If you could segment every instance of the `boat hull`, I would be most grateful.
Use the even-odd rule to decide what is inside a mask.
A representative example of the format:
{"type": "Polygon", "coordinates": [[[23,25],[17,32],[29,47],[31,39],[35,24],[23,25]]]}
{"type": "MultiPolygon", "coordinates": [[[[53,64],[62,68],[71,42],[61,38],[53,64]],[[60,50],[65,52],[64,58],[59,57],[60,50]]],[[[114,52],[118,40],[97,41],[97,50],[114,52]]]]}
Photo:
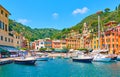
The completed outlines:
{"type": "Polygon", "coordinates": [[[92,62],[93,58],[87,59],[79,59],[73,58],[72,60],[75,62],[79,62],[90,63],[92,62]]]}
{"type": "Polygon", "coordinates": [[[14,63],[19,64],[32,65],[34,65],[36,61],[37,60],[14,60],[14,63]]]}
{"type": "Polygon", "coordinates": [[[117,61],[120,61],[120,56],[117,56],[117,61]]]}
{"type": "Polygon", "coordinates": [[[107,62],[111,61],[111,58],[94,58],[93,61],[98,62],[107,62]]]}

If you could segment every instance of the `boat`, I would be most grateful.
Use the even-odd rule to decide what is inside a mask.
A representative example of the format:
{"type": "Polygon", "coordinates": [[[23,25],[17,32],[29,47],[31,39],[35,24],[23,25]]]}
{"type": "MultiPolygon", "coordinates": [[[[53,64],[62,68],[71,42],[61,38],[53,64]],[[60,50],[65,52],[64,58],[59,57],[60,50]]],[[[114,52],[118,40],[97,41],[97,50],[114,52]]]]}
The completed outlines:
{"type": "Polygon", "coordinates": [[[98,54],[94,56],[93,61],[96,62],[110,62],[111,60],[111,58],[106,55],[100,54],[98,54]]]}
{"type": "MultiPolygon", "coordinates": [[[[97,52],[94,56],[93,61],[100,62],[108,62],[112,60],[112,58],[110,57],[108,57],[108,49],[104,48],[106,49],[102,50],[100,48],[100,39],[101,35],[100,32],[101,34],[100,27],[100,15],[98,15],[98,48],[97,52]]],[[[107,46],[107,48],[108,48],[108,47],[107,46]]]]}
{"type": "Polygon", "coordinates": [[[87,55],[81,54],[83,55],[76,56],[78,57],[74,57],[71,59],[75,62],[82,62],[87,63],[91,63],[93,59],[94,58],[87,55]]]}
{"type": "Polygon", "coordinates": [[[111,58],[111,61],[117,61],[117,55],[113,54],[109,54],[108,57],[111,58]]]}
{"type": "Polygon", "coordinates": [[[34,65],[36,61],[37,60],[33,57],[29,57],[23,58],[24,57],[20,58],[14,59],[14,63],[17,64],[21,64],[30,65],[34,65]]]}
{"type": "Polygon", "coordinates": [[[117,55],[117,61],[120,61],[120,55],[117,55]]]}

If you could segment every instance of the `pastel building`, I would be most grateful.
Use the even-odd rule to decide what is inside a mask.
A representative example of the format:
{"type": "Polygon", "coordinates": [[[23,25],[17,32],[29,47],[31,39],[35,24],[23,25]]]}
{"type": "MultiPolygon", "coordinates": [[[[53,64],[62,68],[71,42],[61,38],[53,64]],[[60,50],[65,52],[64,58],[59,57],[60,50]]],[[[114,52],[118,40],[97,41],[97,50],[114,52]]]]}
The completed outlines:
{"type": "Polygon", "coordinates": [[[94,37],[93,35],[92,44],[92,49],[94,50],[98,50],[98,36],[96,34],[94,37]]]}
{"type": "Polygon", "coordinates": [[[67,48],[67,44],[65,39],[63,40],[61,40],[61,49],[66,48],[67,48]]]}
{"type": "Polygon", "coordinates": [[[0,5],[0,45],[13,46],[14,42],[13,43],[14,37],[13,35],[10,35],[9,30],[9,22],[8,18],[10,14],[4,7],[0,5]]]}
{"type": "Polygon", "coordinates": [[[77,32],[73,30],[68,34],[68,37],[66,39],[67,48],[72,49],[74,49],[75,50],[80,48],[80,36],[79,32],[77,32]]]}
{"type": "Polygon", "coordinates": [[[52,40],[49,38],[45,38],[47,39],[44,39],[45,48],[52,48],[52,40]]]}
{"type": "Polygon", "coordinates": [[[33,46],[31,47],[33,47],[35,51],[39,51],[40,48],[45,48],[45,43],[43,39],[38,39],[40,40],[35,40],[32,44],[33,46]]]}
{"type": "Polygon", "coordinates": [[[22,47],[21,46],[21,42],[22,42],[21,38],[22,36],[16,32],[14,31],[9,31],[9,18],[8,20],[9,15],[11,15],[4,7],[0,5],[0,45],[3,46],[10,46],[18,48],[22,47]]]}
{"type": "Polygon", "coordinates": [[[80,40],[81,44],[81,47],[79,48],[88,48],[86,49],[91,48],[91,42],[92,44],[90,37],[90,33],[88,27],[88,26],[85,22],[83,25],[83,30],[81,36],[81,42],[80,40]]]}
{"type": "Polygon", "coordinates": [[[52,40],[52,48],[57,49],[61,49],[61,41],[59,40],[52,40]]]}
{"type": "Polygon", "coordinates": [[[20,37],[21,41],[20,39],[21,44],[21,48],[29,49],[30,47],[30,43],[28,39],[27,39],[23,36],[20,37]]]}
{"type": "Polygon", "coordinates": [[[119,42],[120,38],[120,25],[118,25],[118,26],[110,28],[109,28],[104,32],[104,36],[103,34],[101,38],[102,40],[102,46],[100,47],[104,48],[104,47],[110,51],[109,53],[114,53],[118,54],[120,50],[120,40],[119,42]]]}
{"type": "Polygon", "coordinates": [[[45,48],[47,48],[47,51],[50,51],[52,47],[52,40],[50,38],[46,38],[44,41],[45,48]]]}

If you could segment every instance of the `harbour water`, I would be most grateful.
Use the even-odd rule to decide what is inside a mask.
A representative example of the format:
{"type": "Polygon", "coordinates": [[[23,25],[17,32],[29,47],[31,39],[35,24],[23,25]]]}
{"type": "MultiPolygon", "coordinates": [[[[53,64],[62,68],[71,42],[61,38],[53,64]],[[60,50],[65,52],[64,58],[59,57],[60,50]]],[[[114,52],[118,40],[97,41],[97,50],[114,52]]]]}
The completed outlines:
{"type": "Polygon", "coordinates": [[[36,65],[28,66],[30,65],[23,65],[13,64],[15,63],[0,66],[0,77],[120,77],[120,62],[103,63],[101,62],[86,63],[82,63],[72,62],[72,60],[68,59],[53,59],[55,60],[43,61],[38,61],[37,60],[36,65]]]}

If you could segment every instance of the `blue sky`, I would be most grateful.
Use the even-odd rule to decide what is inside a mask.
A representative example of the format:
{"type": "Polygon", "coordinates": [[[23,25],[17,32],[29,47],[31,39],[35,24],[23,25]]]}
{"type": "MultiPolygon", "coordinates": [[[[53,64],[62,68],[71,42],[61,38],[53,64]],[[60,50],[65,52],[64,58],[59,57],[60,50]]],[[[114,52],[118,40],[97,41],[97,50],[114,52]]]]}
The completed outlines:
{"type": "Polygon", "coordinates": [[[104,10],[106,8],[111,8],[109,9],[114,10],[117,5],[120,4],[120,0],[98,0],[100,1],[94,0],[33,0],[35,1],[31,0],[0,0],[0,4],[8,10],[11,14],[10,18],[19,22],[23,23],[23,24],[31,27],[32,28],[54,28],[59,29],[68,28],[73,26],[80,22],[83,19],[89,15],[95,13],[100,10],[104,10]]]}

